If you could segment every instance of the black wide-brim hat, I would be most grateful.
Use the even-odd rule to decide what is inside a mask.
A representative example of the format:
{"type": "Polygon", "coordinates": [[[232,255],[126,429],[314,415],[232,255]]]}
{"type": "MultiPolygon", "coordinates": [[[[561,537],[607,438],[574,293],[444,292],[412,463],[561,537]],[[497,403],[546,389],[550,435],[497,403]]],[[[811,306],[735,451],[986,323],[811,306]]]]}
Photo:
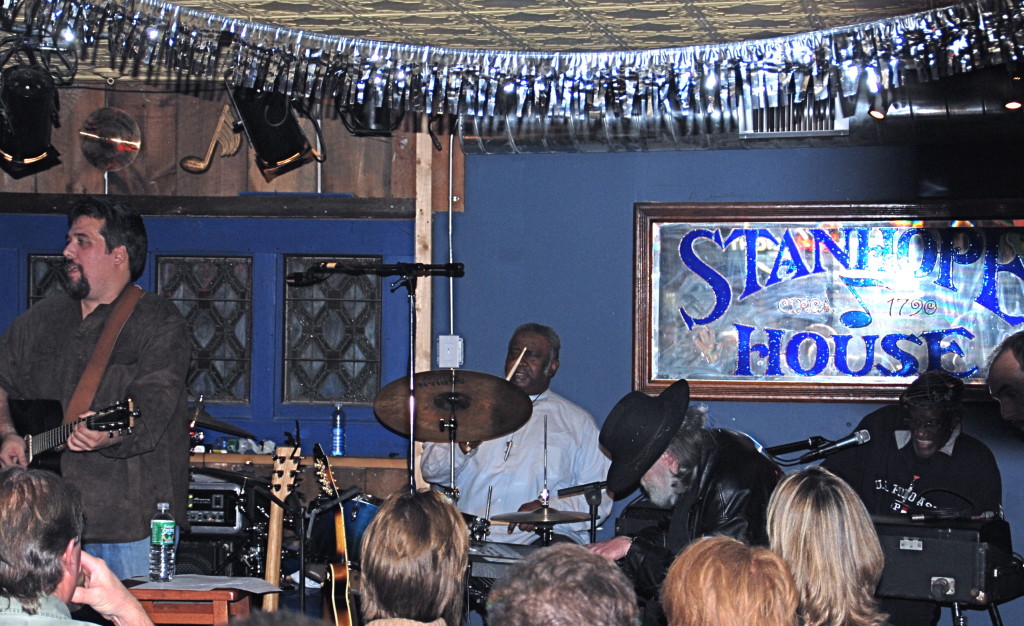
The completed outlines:
{"type": "Polygon", "coordinates": [[[621,498],[634,490],[643,476],[655,463],[664,452],[684,421],[689,401],[689,388],[686,380],[678,380],[656,397],[637,391],[631,392],[619,400],[610,412],[601,429],[599,439],[600,443],[611,457],[612,462],[607,477],[607,489],[616,498],[621,498]]]}

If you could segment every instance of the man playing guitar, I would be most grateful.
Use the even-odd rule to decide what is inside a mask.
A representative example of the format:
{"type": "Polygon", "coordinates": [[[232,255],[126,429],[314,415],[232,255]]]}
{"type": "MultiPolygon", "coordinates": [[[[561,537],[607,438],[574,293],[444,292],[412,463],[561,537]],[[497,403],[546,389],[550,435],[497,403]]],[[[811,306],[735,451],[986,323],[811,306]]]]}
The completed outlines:
{"type": "Polygon", "coordinates": [[[149,522],[159,502],[169,502],[179,525],[187,528],[188,445],[186,376],[191,349],[191,336],[185,320],[173,303],[153,293],[143,293],[131,284],[141,276],[147,255],[147,237],[141,216],[122,204],[107,198],[87,198],[72,205],[64,254],[67,291],[39,301],[15,320],[0,339],[0,465],[27,465],[26,442],[14,427],[8,407],[8,398],[59,400],[66,414],[65,421],[92,415],[91,408],[106,407],[131,396],[141,412],[132,432],[92,430],[82,421],[68,436],[60,462],[62,475],[82,492],[88,523],[83,540],[85,550],[106,560],[119,579],[142,575],[148,571],[149,522]],[[109,319],[120,309],[129,315],[108,352],[105,367],[86,367],[96,356],[109,319]],[[75,389],[90,379],[82,372],[99,377],[85,406],[77,409],[68,405],[89,394],[76,394],[75,389]],[[120,300],[142,294],[134,308],[118,306],[120,300]]]}

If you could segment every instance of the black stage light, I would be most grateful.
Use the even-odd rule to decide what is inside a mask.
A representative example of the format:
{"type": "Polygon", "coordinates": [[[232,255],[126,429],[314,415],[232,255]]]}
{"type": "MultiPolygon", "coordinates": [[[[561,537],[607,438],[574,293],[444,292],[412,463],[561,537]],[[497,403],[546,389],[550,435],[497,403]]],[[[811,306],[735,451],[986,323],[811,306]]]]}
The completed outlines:
{"type": "Polygon", "coordinates": [[[50,144],[51,129],[59,126],[58,114],[59,105],[55,83],[48,71],[39,65],[15,65],[4,69],[0,76],[0,168],[16,179],[43,171],[60,163],[58,151],[50,144]]]}
{"type": "Polygon", "coordinates": [[[390,137],[400,125],[404,116],[404,112],[385,107],[376,107],[368,101],[360,105],[342,104],[339,100],[336,104],[336,111],[343,124],[350,133],[357,137],[390,137]]]}
{"type": "Polygon", "coordinates": [[[278,176],[319,158],[302,131],[294,114],[292,104],[284,94],[274,91],[258,91],[252,88],[237,87],[228,90],[235,112],[255,154],[256,163],[267,182],[278,176]]]}

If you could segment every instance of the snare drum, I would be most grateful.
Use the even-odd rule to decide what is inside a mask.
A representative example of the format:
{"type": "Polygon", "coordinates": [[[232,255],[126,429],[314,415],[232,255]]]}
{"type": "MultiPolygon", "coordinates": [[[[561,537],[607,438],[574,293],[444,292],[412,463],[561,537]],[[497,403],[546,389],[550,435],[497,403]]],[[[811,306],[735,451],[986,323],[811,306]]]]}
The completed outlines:
{"type": "Polygon", "coordinates": [[[368,494],[361,494],[343,504],[345,533],[347,542],[349,564],[358,567],[360,560],[360,546],[362,538],[368,526],[379,511],[382,500],[368,494]]]}

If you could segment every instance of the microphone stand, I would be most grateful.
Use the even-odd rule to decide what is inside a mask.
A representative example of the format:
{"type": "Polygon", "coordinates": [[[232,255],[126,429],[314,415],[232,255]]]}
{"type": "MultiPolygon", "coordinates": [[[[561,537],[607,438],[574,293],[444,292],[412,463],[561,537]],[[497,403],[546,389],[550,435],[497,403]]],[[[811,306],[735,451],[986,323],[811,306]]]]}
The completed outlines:
{"type": "Polygon", "coordinates": [[[607,481],[600,481],[561,489],[557,492],[557,496],[561,498],[583,493],[589,506],[590,524],[590,543],[596,543],[597,539],[597,523],[599,512],[599,507],[602,501],[602,492],[607,486],[607,481]]]}
{"type": "Polygon", "coordinates": [[[598,510],[602,500],[602,488],[596,488],[592,486],[585,491],[585,497],[589,506],[590,520],[590,543],[597,543],[597,530],[598,510]]]}

